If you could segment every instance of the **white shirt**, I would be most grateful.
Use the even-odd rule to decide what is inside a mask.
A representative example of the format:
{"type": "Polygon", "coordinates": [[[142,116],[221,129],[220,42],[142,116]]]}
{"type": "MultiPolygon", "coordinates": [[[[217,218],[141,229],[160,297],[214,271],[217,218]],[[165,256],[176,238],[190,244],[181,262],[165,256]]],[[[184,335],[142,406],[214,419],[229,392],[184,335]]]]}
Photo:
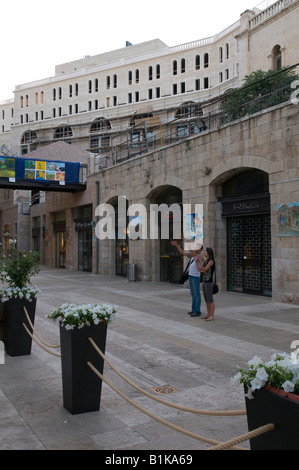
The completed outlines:
{"type": "Polygon", "coordinates": [[[189,276],[198,277],[200,277],[201,274],[200,271],[198,271],[196,264],[196,263],[193,257],[192,256],[189,270],[189,276]]]}

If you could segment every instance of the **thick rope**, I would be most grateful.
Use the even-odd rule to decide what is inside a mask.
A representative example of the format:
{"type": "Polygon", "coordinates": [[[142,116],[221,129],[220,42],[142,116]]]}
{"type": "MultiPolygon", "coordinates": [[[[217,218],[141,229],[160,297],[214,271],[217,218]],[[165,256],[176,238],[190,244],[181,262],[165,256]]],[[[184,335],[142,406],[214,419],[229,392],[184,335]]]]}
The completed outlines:
{"type": "MultiPolygon", "coordinates": [[[[186,430],[175,425],[163,419],[158,417],[141,406],[137,403],[132,400],[115,387],[106,379],[103,376],[90,362],[87,362],[88,366],[93,370],[98,377],[120,396],[127,401],[132,405],[153,419],[161,423],[162,424],[195,439],[211,444],[215,444],[216,445],[220,444],[219,441],[213,440],[215,439],[210,439],[205,437],[186,430]]],[[[231,447],[235,450],[248,450],[237,447],[231,447]]]]}
{"type": "Polygon", "coordinates": [[[254,430],[223,443],[218,444],[218,445],[208,449],[206,450],[225,450],[242,442],[249,439],[252,439],[268,432],[271,431],[275,430],[275,425],[273,424],[269,424],[264,426],[263,426],[254,430]]]}
{"type": "Polygon", "coordinates": [[[120,371],[116,369],[102,352],[98,347],[92,338],[88,338],[91,343],[96,350],[100,355],[107,363],[120,377],[137,390],[147,396],[158,402],[163,404],[177,409],[183,411],[204,415],[210,415],[229,416],[246,415],[246,410],[238,410],[234,411],[230,410],[224,411],[217,411],[201,410],[188,407],[182,405],[178,405],[164,400],[155,396],[139,387],[139,386],[135,384],[129,379],[124,376],[120,371]]]}
{"type": "Polygon", "coordinates": [[[23,307],[28,321],[30,326],[32,330],[36,335],[39,340],[46,346],[52,348],[60,348],[60,345],[50,345],[48,344],[39,337],[41,336],[39,336],[34,328],[34,327],[28,314],[26,307],[25,306],[23,307]]]}
{"type": "Polygon", "coordinates": [[[48,350],[49,349],[46,349],[43,345],[38,342],[30,332],[25,323],[23,323],[23,325],[25,329],[29,335],[36,343],[39,346],[43,349],[50,354],[51,354],[57,357],[61,357],[61,355],[48,350]]]}

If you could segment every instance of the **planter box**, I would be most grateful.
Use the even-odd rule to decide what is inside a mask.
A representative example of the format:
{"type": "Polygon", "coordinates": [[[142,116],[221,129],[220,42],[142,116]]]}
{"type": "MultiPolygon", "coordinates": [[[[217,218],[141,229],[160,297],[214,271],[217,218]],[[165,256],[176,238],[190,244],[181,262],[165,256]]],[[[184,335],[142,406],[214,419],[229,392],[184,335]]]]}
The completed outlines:
{"type": "Polygon", "coordinates": [[[246,404],[248,427],[249,431],[254,430],[261,426],[273,423],[276,426],[274,430],[250,440],[251,450],[299,450],[299,402],[289,398],[292,394],[279,393],[274,389],[262,389],[257,391],[253,399],[245,398],[246,404]]]}
{"type": "Polygon", "coordinates": [[[30,319],[33,325],[34,323],[36,304],[36,299],[30,301],[18,298],[12,299],[4,303],[4,343],[6,352],[11,356],[31,355],[32,339],[24,328],[23,324],[24,322],[31,333],[31,328],[29,324],[24,309],[24,305],[26,308],[30,319]]]}
{"type": "Polygon", "coordinates": [[[102,382],[99,378],[90,368],[87,364],[88,360],[103,374],[104,362],[87,338],[91,337],[103,353],[105,353],[107,330],[107,325],[101,322],[98,326],[88,326],[78,329],[68,330],[60,324],[61,356],[63,395],[63,406],[72,414],[79,414],[99,410],[100,404],[102,382]]]}

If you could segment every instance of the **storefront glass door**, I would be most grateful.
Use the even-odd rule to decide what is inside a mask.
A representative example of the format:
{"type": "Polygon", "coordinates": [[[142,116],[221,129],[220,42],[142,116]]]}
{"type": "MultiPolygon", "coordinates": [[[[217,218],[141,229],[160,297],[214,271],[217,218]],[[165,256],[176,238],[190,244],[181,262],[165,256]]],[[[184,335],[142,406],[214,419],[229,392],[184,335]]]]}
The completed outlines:
{"type": "Polygon", "coordinates": [[[78,232],[78,270],[82,271],[91,272],[92,270],[92,230],[83,230],[78,232]]]}

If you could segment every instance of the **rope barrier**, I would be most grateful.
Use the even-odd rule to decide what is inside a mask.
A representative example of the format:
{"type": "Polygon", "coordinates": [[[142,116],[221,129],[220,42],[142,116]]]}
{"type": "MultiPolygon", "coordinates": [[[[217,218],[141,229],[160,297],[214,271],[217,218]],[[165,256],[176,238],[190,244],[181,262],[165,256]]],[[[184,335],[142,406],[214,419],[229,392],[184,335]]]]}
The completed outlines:
{"type": "Polygon", "coordinates": [[[57,353],[55,353],[46,349],[43,345],[38,343],[38,342],[30,332],[25,323],[23,323],[23,326],[29,335],[36,343],[37,344],[43,349],[50,354],[51,354],[57,357],[61,357],[61,355],[57,353]]]}
{"type": "Polygon", "coordinates": [[[26,307],[25,306],[23,307],[28,321],[30,326],[32,330],[36,335],[39,340],[46,346],[52,348],[60,348],[60,345],[50,345],[48,344],[39,337],[41,336],[39,336],[34,328],[34,327],[28,314],[26,307]]]}
{"type": "Polygon", "coordinates": [[[219,411],[201,410],[175,404],[154,396],[150,393],[144,390],[123,375],[120,371],[116,369],[102,352],[98,347],[92,338],[88,338],[91,343],[95,349],[100,355],[107,363],[120,377],[137,390],[147,396],[158,402],[167,406],[175,408],[179,410],[193,413],[197,414],[208,415],[231,416],[246,415],[246,410],[237,410],[233,411],[231,410],[223,411],[219,411]]]}
{"type": "MultiPolygon", "coordinates": [[[[195,439],[205,442],[209,444],[213,444],[220,445],[219,441],[202,436],[186,430],[175,425],[163,419],[158,417],[144,408],[142,406],[135,402],[124,394],[114,386],[106,379],[103,376],[90,362],[87,362],[88,366],[94,371],[97,376],[113,390],[124,399],[132,405],[150,417],[164,425],[184,434],[195,439]]],[[[234,450],[248,450],[242,448],[236,447],[230,447],[234,450]]]]}
{"type": "Polygon", "coordinates": [[[276,428],[274,424],[268,424],[242,435],[223,443],[221,443],[214,447],[207,449],[208,450],[225,450],[232,447],[233,446],[246,440],[254,438],[259,436],[270,431],[272,431],[276,428]]]}
{"type": "MultiPolygon", "coordinates": [[[[98,377],[120,396],[148,416],[164,425],[195,439],[214,445],[215,446],[206,450],[223,450],[227,449],[238,450],[248,450],[243,448],[238,447],[237,444],[261,435],[275,429],[274,424],[269,424],[261,427],[223,443],[213,439],[207,438],[184,429],[169,422],[153,414],[132,400],[115,387],[89,362],[86,364],[95,372],[98,377]]],[[[100,355],[119,376],[138,391],[160,403],[180,410],[205,415],[234,416],[247,414],[245,410],[240,410],[230,411],[232,410],[218,411],[200,410],[184,406],[171,403],[154,396],[141,388],[135,384],[114,367],[98,347],[92,338],[88,338],[95,349],[100,355]]],[[[50,345],[44,342],[39,336],[34,328],[25,306],[24,309],[25,313],[30,326],[42,344],[37,341],[24,322],[23,326],[29,335],[36,343],[40,347],[47,352],[57,357],[61,357],[61,354],[55,353],[44,347],[43,344],[45,345],[51,348],[59,348],[61,345],[50,345]]]]}

